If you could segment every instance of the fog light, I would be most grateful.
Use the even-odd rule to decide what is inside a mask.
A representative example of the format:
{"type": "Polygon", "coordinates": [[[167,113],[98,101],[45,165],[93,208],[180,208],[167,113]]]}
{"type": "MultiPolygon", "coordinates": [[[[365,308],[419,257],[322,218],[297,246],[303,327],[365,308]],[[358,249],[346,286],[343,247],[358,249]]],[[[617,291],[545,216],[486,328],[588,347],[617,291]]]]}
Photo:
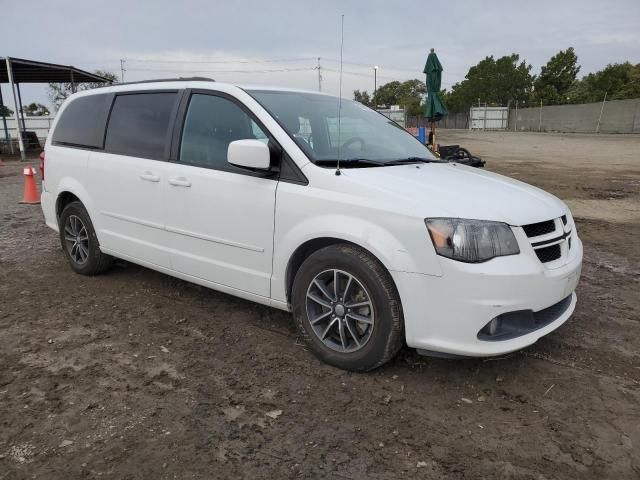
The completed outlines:
{"type": "Polygon", "coordinates": [[[493,335],[497,332],[499,324],[499,320],[497,317],[492,320],[491,320],[487,326],[488,331],[489,335],[493,335]]]}

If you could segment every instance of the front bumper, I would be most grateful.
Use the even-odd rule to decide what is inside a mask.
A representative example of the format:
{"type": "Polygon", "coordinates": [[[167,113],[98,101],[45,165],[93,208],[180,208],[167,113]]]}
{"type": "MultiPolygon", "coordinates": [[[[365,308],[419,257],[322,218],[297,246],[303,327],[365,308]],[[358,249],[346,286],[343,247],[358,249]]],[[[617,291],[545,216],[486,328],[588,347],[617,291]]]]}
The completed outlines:
{"type": "Polygon", "coordinates": [[[564,265],[549,268],[539,261],[533,253],[497,258],[481,264],[467,264],[440,257],[443,273],[442,277],[402,272],[391,272],[401,297],[405,323],[406,340],[409,347],[441,353],[466,356],[490,356],[503,354],[518,350],[532,344],[564,323],[573,313],[577,298],[574,292],[578,283],[581,271],[583,249],[582,244],[576,234],[573,245],[564,265]],[[555,319],[541,328],[518,337],[500,341],[486,341],[478,338],[478,332],[492,319],[504,313],[524,310],[541,311],[568,297],[571,297],[570,305],[555,319]]]}

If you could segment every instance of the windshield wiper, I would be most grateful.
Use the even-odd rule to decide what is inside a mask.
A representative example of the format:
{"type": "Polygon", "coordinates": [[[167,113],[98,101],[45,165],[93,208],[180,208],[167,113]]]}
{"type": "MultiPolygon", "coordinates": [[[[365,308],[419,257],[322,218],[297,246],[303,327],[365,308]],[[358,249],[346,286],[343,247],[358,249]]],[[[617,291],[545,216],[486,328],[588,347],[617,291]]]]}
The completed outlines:
{"type": "MultiPolygon", "coordinates": [[[[349,158],[347,159],[340,159],[339,161],[341,167],[360,166],[381,166],[385,165],[384,163],[364,158],[349,158]]],[[[320,159],[315,161],[316,165],[326,165],[337,166],[338,160],[336,159],[320,159]]]]}
{"type": "Polygon", "coordinates": [[[384,165],[400,165],[404,164],[423,163],[446,163],[445,161],[437,159],[426,158],[422,157],[409,157],[402,159],[392,160],[384,163],[384,165]]]}

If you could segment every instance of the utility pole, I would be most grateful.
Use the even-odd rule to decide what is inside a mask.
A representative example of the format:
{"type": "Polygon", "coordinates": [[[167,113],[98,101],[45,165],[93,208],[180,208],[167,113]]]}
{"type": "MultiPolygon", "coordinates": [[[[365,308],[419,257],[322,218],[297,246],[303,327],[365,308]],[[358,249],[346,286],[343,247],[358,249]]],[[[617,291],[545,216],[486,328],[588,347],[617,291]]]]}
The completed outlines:
{"type": "Polygon", "coordinates": [[[602,104],[599,117],[598,118],[597,126],[596,129],[595,133],[599,133],[599,130],[602,116],[608,92],[605,92],[604,98],[602,104]]]}
{"type": "Polygon", "coordinates": [[[377,110],[377,73],[378,67],[377,65],[373,67],[374,69],[374,109],[377,110]]]}
{"type": "Polygon", "coordinates": [[[121,83],[124,83],[125,79],[125,71],[124,64],[126,60],[124,59],[120,59],[121,73],[121,83]]]}
{"type": "Polygon", "coordinates": [[[318,73],[318,91],[321,92],[322,90],[322,77],[321,70],[320,57],[317,57],[317,68],[316,66],[318,73]]]}
{"type": "Polygon", "coordinates": [[[542,119],[542,114],[543,102],[541,99],[540,103],[539,118],[539,132],[541,131],[542,119]]]}

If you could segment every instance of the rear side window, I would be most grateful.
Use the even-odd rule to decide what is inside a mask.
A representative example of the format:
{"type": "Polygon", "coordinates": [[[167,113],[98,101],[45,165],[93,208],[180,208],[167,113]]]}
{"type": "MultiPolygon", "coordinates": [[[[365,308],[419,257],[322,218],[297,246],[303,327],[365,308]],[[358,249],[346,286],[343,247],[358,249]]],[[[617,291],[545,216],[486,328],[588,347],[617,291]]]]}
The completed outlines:
{"type": "Polygon", "coordinates": [[[105,150],[110,153],[153,159],[163,159],[168,136],[168,131],[177,97],[175,92],[155,93],[126,94],[116,96],[109,120],[105,144],[105,150]]]}
{"type": "Polygon", "coordinates": [[[99,94],[79,97],[68,104],[61,113],[52,136],[52,143],[90,148],[103,148],[104,132],[108,114],[110,98],[110,94],[99,94]]]}

